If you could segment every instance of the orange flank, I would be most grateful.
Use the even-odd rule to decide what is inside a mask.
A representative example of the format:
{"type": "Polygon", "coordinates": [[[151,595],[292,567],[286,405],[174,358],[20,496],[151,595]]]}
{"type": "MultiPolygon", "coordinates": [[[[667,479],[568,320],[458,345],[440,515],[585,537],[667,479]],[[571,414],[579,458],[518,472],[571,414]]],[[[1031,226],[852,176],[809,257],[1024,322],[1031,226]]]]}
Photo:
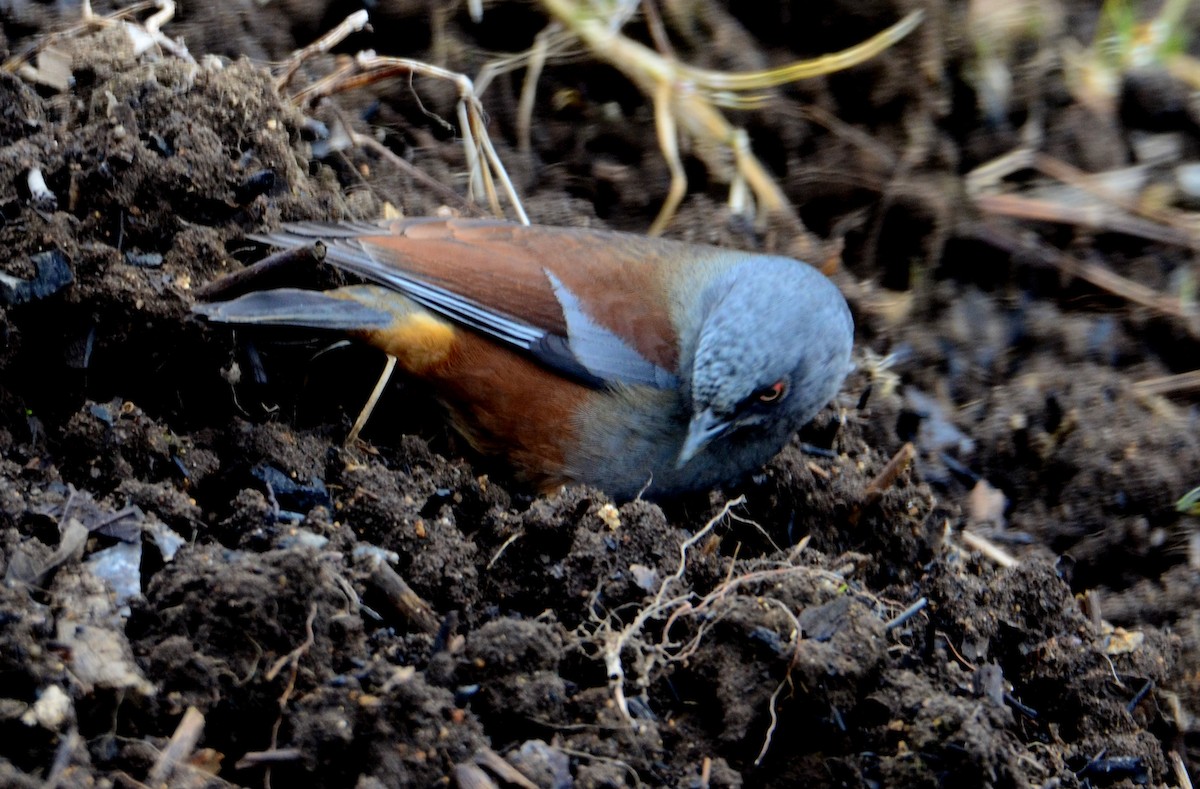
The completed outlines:
{"type": "Polygon", "coordinates": [[[401,368],[418,377],[425,377],[436,367],[446,361],[450,354],[457,335],[461,334],[454,325],[429,313],[415,311],[405,314],[399,314],[388,328],[356,332],[369,344],[396,358],[401,368]]]}

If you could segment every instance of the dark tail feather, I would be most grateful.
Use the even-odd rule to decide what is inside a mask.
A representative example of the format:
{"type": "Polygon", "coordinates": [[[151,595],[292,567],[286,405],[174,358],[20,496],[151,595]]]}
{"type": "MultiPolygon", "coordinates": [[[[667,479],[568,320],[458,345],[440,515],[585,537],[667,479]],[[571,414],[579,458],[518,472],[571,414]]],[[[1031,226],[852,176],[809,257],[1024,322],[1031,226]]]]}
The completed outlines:
{"type": "Polygon", "coordinates": [[[212,322],[232,324],[270,326],[291,326],[317,329],[346,331],[387,328],[394,318],[392,314],[354,300],[332,297],[322,292],[288,288],[253,292],[229,301],[195,304],[192,311],[212,322]]]}

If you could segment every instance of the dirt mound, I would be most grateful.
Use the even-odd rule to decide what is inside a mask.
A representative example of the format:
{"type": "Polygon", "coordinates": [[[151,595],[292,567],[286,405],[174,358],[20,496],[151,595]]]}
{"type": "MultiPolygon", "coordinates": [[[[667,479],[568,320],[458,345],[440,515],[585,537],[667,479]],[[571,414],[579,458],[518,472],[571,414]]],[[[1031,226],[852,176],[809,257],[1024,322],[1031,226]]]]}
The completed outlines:
{"type": "MultiPolygon", "coordinates": [[[[243,236],[286,218],[377,217],[389,202],[412,214],[436,212],[441,199],[364,149],[313,159],[314,124],[277,92],[272,74],[258,64],[135,53],[126,30],[115,27],[58,38],[73,84],[63,92],[0,74],[0,336],[0,742],[0,784],[18,786],[111,784],[405,786],[488,780],[538,786],[985,786],[1171,784],[1170,751],[1197,755],[1186,721],[1197,711],[1197,573],[1185,566],[1188,522],[1171,506],[1200,469],[1200,440],[1191,418],[1132,382],[1175,370],[1196,340],[1165,318],[1079,308],[1078,284],[1048,282],[1041,267],[1016,259],[984,275],[961,262],[980,247],[931,219],[929,200],[898,196],[879,242],[940,252],[900,323],[890,319],[865,281],[891,275],[868,254],[865,233],[849,232],[841,280],[857,312],[863,363],[840,397],[770,465],[738,488],[668,503],[613,503],[596,491],[572,488],[541,498],[510,480],[498,463],[468,455],[415,386],[393,387],[360,446],[341,443],[382,362],[361,348],[328,352],[305,336],[236,337],[193,319],[194,290],[262,253],[243,236]],[[965,524],[1020,558],[983,558],[961,534],[965,524]],[[915,463],[877,478],[911,440],[915,463]]],[[[644,184],[666,185],[648,105],[633,92],[611,97],[612,72],[576,63],[552,75],[537,144],[540,161],[516,169],[536,221],[599,224],[605,215],[643,226],[658,208],[644,184]]],[[[419,112],[407,91],[354,99],[420,167],[456,187],[462,149],[422,113],[454,114],[436,86],[419,112]]],[[[783,170],[798,151],[866,178],[861,150],[822,141],[803,118],[749,119],[783,170]]],[[[810,89],[832,104],[875,83],[882,145],[898,140],[904,96],[925,90],[870,70],[810,89]]],[[[699,184],[674,229],[679,236],[758,245],[699,184]]],[[[864,195],[831,186],[804,217],[815,227],[858,210],[864,195]]],[[[507,83],[490,109],[503,155],[516,97],[507,83]]],[[[929,179],[958,177],[950,154],[928,164],[929,179]]],[[[766,20],[744,19],[761,42],[774,41],[766,20]]],[[[778,228],[765,243],[784,250],[797,238],[778,228]]],[[[449,43],[474,29],[453,17],[449,43]]],[[[792,161],[789,190],[810,183],[792,161]]],[[[201,10],[180,29],[204,31],[201,10]]],[[[254,9],[284,26],[274,5],[254,9]]],[[[330,275],[300,270],[306,285],[330,275]]],[[[963,131],[961,155],[978,150],[963,131]]]]}

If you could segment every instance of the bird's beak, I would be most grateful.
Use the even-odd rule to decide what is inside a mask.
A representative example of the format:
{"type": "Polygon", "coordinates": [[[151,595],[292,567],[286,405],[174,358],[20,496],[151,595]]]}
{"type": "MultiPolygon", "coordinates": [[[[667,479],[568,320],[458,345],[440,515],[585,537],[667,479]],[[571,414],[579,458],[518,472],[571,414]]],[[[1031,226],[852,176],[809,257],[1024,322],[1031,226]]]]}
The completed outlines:
{"type": "Polygon", "coordinates": [[[706,409],[695,414],[690,422],[687,435],[678,456],[676,467],[681,468],[703,449],[715,438],[725,432],[729,426],[729,422],[721,419],[706,409]]]}

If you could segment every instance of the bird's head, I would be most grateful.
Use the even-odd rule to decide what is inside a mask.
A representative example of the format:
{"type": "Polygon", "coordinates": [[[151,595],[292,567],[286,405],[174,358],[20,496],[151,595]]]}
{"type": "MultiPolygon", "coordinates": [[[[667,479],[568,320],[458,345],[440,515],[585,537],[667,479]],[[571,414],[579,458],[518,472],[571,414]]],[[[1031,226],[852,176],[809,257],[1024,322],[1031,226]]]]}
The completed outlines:
{"type": "Polygon", "coordinates": [[[837,393],[850,368],[853,325],[848,306],[838,289],[814,267],[783,257],[752,256],[713,280],[703,300],[701,325],[690,364],[690,424],[677,461],[680,467],[718,440],[740,434],[759,443],[773,443],[775,451],[837,393]]]}

